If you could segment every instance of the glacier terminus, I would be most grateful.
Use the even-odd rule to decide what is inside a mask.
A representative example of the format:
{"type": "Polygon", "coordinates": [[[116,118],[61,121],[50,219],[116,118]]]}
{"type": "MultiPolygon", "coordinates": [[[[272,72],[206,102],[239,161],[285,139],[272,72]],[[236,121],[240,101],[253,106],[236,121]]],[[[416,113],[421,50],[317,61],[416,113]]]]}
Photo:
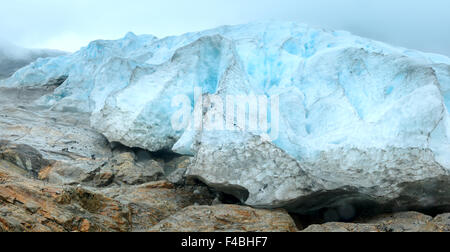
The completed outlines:
{"type": "Polygon", "coordinates": [[[353,35],[344,31],[326,30],[292,22],[268,22],[222,27],[210,30],[163,38],[129,33],[122,39],[111,41],[97,40],[73,54],[52,58],[40,59],[19,70],[10,78],[0,81],[0,87],[15,87],[26,88],[57,84],[55,91],[38,99],[36,104],[50,110],[89,113],[92,127],[105,136],[109,141],[154,152],[169,151],[194,157],[185,175],[196,178],[219,191],[232,195],[247,205],[266,208],[284,207],[293,212],[306,213],[327,207],[366,204],[388,209],[400,208],[415,209],[450,206],[450,59],[445,56],[401,48],[353,35]],[[255,129],[215,127],[210,130],[193,127],[219,120],[238,119],[229,115],[227,97],[242,97],[241,112],[248,112],[248,118],[266,115],[255,129]],[[177,113],[184,127],[173,127],[174,117],[177,113]],[[257,112],[252,113],[252,101],[256,101],[257,112]]]}

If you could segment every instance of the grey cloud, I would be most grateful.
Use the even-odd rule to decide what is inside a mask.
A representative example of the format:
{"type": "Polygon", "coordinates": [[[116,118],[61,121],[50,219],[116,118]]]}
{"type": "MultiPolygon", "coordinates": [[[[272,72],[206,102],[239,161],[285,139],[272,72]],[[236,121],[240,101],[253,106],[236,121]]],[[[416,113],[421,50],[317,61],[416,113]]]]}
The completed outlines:
{"type": "Polygon", "coordinates": [[[0,11],[0,37],[22,46],[31,47],[51,46],[57,49],[69,49],[74,50],[91,40],[102,38],[111,39],[122,37],[126,32],[131,31],[140,34],[153,34],[159,37],[206,29],[225,24],[235,24],[266,20],[282,20],[295,21],[332,29],[348,30],[359,35],[414,49],[450,55],[450,1],[446,0],[288,0],[162,0],[134,0],[122,1],[100,0],[93,1],[87,0],[66,1],[54,0],[17,0],[15,1],[3,1],[0,11]]]}

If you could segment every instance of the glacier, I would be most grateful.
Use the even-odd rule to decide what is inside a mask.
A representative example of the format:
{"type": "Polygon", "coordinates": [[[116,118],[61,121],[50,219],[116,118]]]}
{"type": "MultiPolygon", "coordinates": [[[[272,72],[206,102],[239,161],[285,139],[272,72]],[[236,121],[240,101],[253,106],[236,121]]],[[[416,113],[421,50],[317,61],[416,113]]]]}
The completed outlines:
{"type": "MultiPolygon", "coordinates": [[[[411,50],[356,36],[344,31],[326,30],[292,22],[267,22],[221,27],[215,29],[159,39],[154,36],[129,33],[122,39],[111,41],[94,41],[74,54],[53,58],[41,59],[21,69],[8,79],[0,81],[0,86],[25,88],[48,85],[61,78],[66,79],[54,92],[39,99],[37,104],[53,110],[91,113],[91,125],[110,141],[154,151],[169,150],[195,156],[187,174],[200,179],[219,190],[232,194],[246,204],[267,207],[289,206],[298,210],[311,203],[311,195],[332,194],[337,191],[344,191],[347,199],[370,199],[386,205],[405,198],[406,186],[426,187],[431,180],[447,181],[450,173],[450,59],[445,56],[411,50]],[[194,87],[201,87],[206,101],[208,95],[262,95],[279,97],[279,137],[271,141],[261,134],[243,131],[231,132],[225,130],[210,132],[172,129],[171,117],[178,109],[172,106],[173,96],[184,95],[194,102],[195,98],[194,87]]],[[[411,199],[402,203],[413,205],[450,204],[447,197],[435,197],[432,203],[418,194],[416,198],[408,194],[411,199]]],[[[203,109],[206,119],[215,109],[213,103],[203,109]]],[[[430,188],[429,194],[436,194],[437,188],[430,188]]],[[[311,206],[304,211],[323,206],[311,206]]]]}
{"type": "Polygon", "coordinates": [[[62,51],[43,49],[30,49],[24,48],[2,41],[0,44],[0,79],[4,79],[10,77],[15,72],[19,69],[23,67],[40,58],[54,57],[59,56],[66,55],[67,53],[62,51]]]}

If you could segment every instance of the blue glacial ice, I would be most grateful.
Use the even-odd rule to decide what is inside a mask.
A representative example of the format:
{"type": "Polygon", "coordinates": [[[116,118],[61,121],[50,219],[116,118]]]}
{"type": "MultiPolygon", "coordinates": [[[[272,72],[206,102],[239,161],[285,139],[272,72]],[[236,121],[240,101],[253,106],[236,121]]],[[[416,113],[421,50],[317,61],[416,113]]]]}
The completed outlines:
{"type": "MultiPolygon", "coordinates": [[[[171,103],[174,96],[185,95],[194,101],[194,86],[200,86],[205,94],[254,94],[280,97],[279,137],[272,143],[306,167],[317,167],[314,176],[324,176],[333,165],[342,170],[351,171],[351,163],[366,162],[365,169],[376,173],[380,168],[380,162],[395,162],[400,160],[397,154],[385,155],[381,151],[394,152],[415,156],[410,152],[421,152],[421,160],[429,158],[429,162],[446,171],[450,172],[450,58],[393,46],[356,36],[344,31],[324,30],[297,23],[271,22],[232,26],[225,26],[210,30],[159,39],[150,35],[139,36],[129,33],[122,39],[111,41],[95,41],[72,55],[39,60],[17,71],[11,78],[0,82],[0,86],[21,87],[44,85],[62,76],[68,76],[67,80],[50,95],[43,97],[37,102],[54,110],[90,112],[92,126],[112,141],[153,151],[173,149],[184,154],[196,154],[194,143],[199,136],[193,132],[173,129],[170,119],[177,109],[171,103]],[[336,156],[346,156],[345,164],[336,156]]],[[[281,198],[263,201],[257,191],[262,188],[254,188],[250,193],[251,202],[270,205],[281,198]]],[[[236,133],[220,132],[221,142],[234,141],[236,133]]],[[[349,178],[344,171],[342,177],[336,175],[335,182],[344,183],[349,178]]],[[[360,182],[369,187],[373,181],[360,182]]],[[[199,137],[200,141],[208,141],[205,137],[199,137]]]]}

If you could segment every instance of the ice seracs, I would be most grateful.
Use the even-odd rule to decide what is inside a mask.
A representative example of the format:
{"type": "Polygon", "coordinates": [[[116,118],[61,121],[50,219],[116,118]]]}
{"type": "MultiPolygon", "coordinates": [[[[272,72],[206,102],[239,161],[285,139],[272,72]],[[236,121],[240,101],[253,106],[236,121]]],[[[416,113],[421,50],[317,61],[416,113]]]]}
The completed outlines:
{"type": "MultiPolygon", "coordinates": [[[[331,204],[344,200],[368,200],[387,205],[402,199],[405,206],[449,205],[448,196],[437,193],[438,188],[426,187],[433,181],[448,181],[450,166],[450,121],[448,108],[450,104],[450,59],[444,56],[395,47],[379,42],[355,36],[347,32],[322,30],[300,24],[272,22],[220,27],[212,30],[159,39],[152,36],[137,36],[130,33],[125,38],[114,41],[96,41],[72,55],[38,61],[20,70],[0,85],[5,86],[27,86],[42,85],[66,75],[68,79],[51,95],[40,98],[39,103],[55,110],[91,112],[91,124],[111,141],[116,141],[131,147],[140,147],[151,151],[170,150],[196,156],[187,173],[222,191],[232,194],[247,204],[258,206],[288,206],[304,211],[325,206],[323,202],[311,203],[312,196],[335,197],[331,204]],[[195,87],[200,87],[206,100],[210,93],[224,98],[228,95],[262,95],[279,97],[279,116],[269,120],[280,124],[278,137],[269,141],[264,134],[244,131],[198,131],[173,129],[171,116],[179,110],[172,102],[174,97],[182,95],[191,100],[190,111],[194,112],[195,87]],[[410,195],[407,189],[425,187],[422,194],[410,195]],[[433,195],[431,202],[424,200],[426,195],[433,195]]],[[[210,104],[201,109],[206,118],[215,108],[210,104]]]]}

